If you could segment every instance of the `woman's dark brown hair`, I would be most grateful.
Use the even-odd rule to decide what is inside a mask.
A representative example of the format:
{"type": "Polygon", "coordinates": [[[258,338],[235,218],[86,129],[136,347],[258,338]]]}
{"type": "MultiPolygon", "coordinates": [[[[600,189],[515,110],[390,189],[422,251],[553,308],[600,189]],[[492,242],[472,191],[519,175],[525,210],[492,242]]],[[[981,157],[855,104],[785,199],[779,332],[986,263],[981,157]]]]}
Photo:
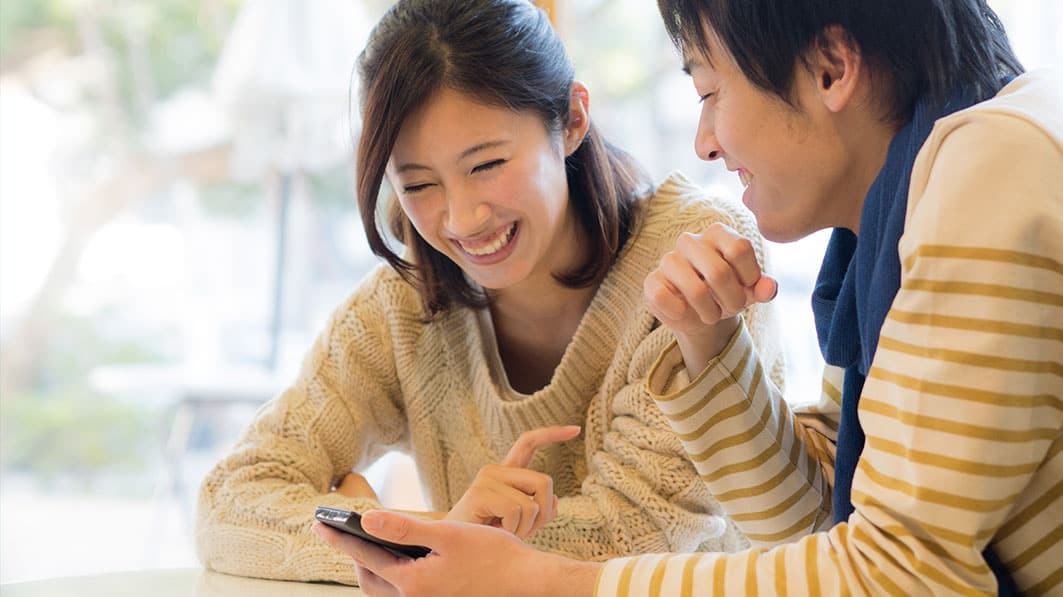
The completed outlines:
{"type": "MultiPolygon", "coordinates": [[[[358,61],[362,131],[358,145],[356,187],[362,221],[370,247],[420,292],[429,318],[444,312],[454,304],[478,308],[488,304],[484,292],[470,283],[459,266],[433,248],[419,236],[392,197],[389,222],[392,233],[411,250],[412,260],[403,259],[390,248],[378,222],[378,203],[386,166],[403,122],[444,88],[460,92],[490,105],[539,114],[550,133],[561,131],[567,123],[574,69],[546,15],[526,0],[403,0],[394,5],[376,25],[358,61]]],[[[569,287],[589,287],[601,281],[613,264],[634,226],[638,196],[649,188],[644,174],[628,155],[605,142],[592,124],[581,146],[565,160],[570,200],[587,248],[587,260],[570,272],[554,272],[555,279],[569,287]]]]}

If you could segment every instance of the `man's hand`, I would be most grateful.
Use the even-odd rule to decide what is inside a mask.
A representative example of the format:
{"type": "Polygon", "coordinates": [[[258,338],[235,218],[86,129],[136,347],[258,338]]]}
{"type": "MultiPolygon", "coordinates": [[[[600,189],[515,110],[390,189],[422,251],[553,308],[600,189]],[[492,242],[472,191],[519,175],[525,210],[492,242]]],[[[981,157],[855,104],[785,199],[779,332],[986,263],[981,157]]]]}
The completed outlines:
{"type": "Polygon", "coordinates": [[[700,234],[684,233],[677,241],[675,249],[663,256],[659,266],[644,280],[644,293],[650,311],[675,335],[689,373],[693,377],[700,373],[708,363],[722,351],[739,325],[738,315],[747,307],[755,303],[766,303],[773,299],[778,289],[777,281],[762,273],[752,242],[723,224],[715,223],[700,234]]]}
{"type": "Polygon", "coordinates": [[[516,597],[546,595],[588,596],[592,594],[601,564],[576,561],[539,551],[527,545],[508,532],[486,526],[446,521],[425,521],[391,512],[371,511],[362,517],[363,528],[371,534],[391,542],[426,546],[433,551],[429,556],[415,560],[396,556],[367,542],[316,522],[312,531],[334,547],[352,558],[357,565],[359,582],[362,592],[373,597],[465,596],[470,597],[505,595],[516,597]]]}

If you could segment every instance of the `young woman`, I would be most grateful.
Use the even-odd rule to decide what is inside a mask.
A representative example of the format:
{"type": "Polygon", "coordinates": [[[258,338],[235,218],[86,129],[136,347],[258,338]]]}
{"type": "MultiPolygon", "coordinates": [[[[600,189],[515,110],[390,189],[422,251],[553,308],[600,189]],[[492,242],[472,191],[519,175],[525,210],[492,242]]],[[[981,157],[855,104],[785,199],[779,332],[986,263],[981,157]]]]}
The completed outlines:
{"type": "Polygon", "coordinates": [[[370,531],[386,539],[429,546],[435,553],[419,561],[400,561],[362,542],[314,529],[366,567],[368,594],[567,595],[808,594],[1059,594],[1063,589],[1063,107],[1063,85],[1057,73],[1022,73],[996,17],[983,0],[721,0],[660,0],[664,21],[684,58],[702,105],[695,150],[705,160],[720,160],[747,185],[743,196],[765,237],[783,241],[834,227],[812,302],[825,359],[845,376],[812,411],[792,413],[774,388],[764,383],[741,309],[769,297],[772,284],[745,240],[717,228],[678,245],[646,279],[646,302],[676,338],[650,372],[649,387],[709,488],[757,547],[737,554],[647,555],[591,565],[533,552],[493,530],[414,521],[386,512],[364,518],[370,531]],[[674,377],[689,371],[690,384],[674,377]]]}
{"type": "MultiPolygon", "coordinates": [[[[363,125],[357,160],[358,199],[369,244],[388,263],[374,270],[337,312],[306,359],[299,381],[261,411],[235,448],[205,480],[200,495],[197,544],[204,565],[227,573],[274,578],[355,582],[356,570],[347,559],[308,533],[318,504],[364,511],[382,506],[352,469],[361,469],[392,448],[412,453],[431,505],[452,520],[498,525],[539,548],[589,561],[649,551],[736,550],[748,545],[711,496],[645,388],[649,367],[671,339],[642,301],[642,281],[683,233],[717,224],[756,239],[754,219],[739,205],[708,199],[677,175],[651,190],[631,160],[604,142],[590,122],[588,90],[573,79],[572,66],[543,12],[523,0],[403,0],[379,22],[359,60],[363,125]],[[397,254],[377,223],[386,212],[405,251],[397,254]],[[395,193],[391,205],[377,206],[385,177],[395,193]]],[[[766,309],[756,306],[747,315],[773,380],[781,382],[782,368],[766,309]]]]}

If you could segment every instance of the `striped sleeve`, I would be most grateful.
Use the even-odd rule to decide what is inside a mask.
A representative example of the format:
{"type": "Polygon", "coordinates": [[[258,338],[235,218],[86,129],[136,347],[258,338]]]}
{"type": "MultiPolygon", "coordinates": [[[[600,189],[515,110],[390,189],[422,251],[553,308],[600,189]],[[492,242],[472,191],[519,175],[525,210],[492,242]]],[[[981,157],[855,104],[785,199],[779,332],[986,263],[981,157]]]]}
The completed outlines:
{"type": "Polygon", "coordinates": [[[687,450],[703,482],[754,546],[770,546],[791,541],[812,531],[830,520],[830,485],[833,475],[834,443],[841,400],[835,367],[829,368],[824,377],[824,394],[817,404],[791,410],[765,372],[744,322],[719,357],[713,360],[697,378],[672,393],[667,391],[684,380],[684,363],[675,342],[661,356],[647,380],[652,395],[687,450]]]}
{"type": "MultiPolygon", "coordinates": [[[[913,174],[908,220],[901,244],[902,282],[884,327],[860,403],[859,418],[868,438],[853,483],[854,514],[844,523],[786,545],[732,554],[651,555],[609,562],[599,577],[598,595],[747,594],[886,594],[890,595],[995,594],[995,580],[981,552],[990,544],[1025,594],[1057,594],[1063,590],[1063,262],[1063,157],[1058,143],[1033,126],[982,118],[953,124],[946,143],[931,139],[913,174]]],[[[775,423],[774,411],[759,404],[752,373],[736,366],[735,381],[724,381],[723,366],[715,365],[721,391],[711,397],[699,377],[686,392],[662,397],[661,406],[692,421],[673,424],[708,482],[721,482],[737,461],[722,456],[754,443],[775,423]],[[749,405],[721,415],[741,399],[736,387],[751,387],[749,405]],[[714,424],[725,418],[744,421],[724,434],[714,424]],[[670,406],[681,402],[689,413],[670,406]]],[[[773,484],[780,474],[767,465],[754,478],[773,484]]],[[[720,500],[727,507],[744,504],[738,499],[720,500]]],[[[786,446],[786,425],[778,445],[786,446]]],[[[812,487],[815,475],[804,474],[812,487]]]]}

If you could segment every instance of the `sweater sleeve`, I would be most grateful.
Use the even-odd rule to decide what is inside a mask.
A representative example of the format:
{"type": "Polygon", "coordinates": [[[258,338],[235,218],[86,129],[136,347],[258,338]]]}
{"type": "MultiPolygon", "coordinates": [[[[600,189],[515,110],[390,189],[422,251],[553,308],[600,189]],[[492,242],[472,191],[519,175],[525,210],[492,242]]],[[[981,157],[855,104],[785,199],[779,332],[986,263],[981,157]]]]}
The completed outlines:
{"type": "Polygon", "coordinates": [[[330,491],[332,482],[406,440],[407,430],[379,291],[380,274],[372,276],[348,303],[338,309],[306,358],[296,383],[262,408],[232,450],[207,476],[199,492],[196,535],[198,554],[205,567],[226,573],[274,579],[357,583],[351,560],[309,533],[316,505],[326,505],[359,511],[381,507],[375,500],[349,498],[330,491]]]}
{"type": "MultiPolygon", "coordinates": [[[[901,246],[902,284],[888,315],[858,411],[867,439],[852,487],[855,511],[848,521],[785,546],[727,555],[646,556],[610,562],[599,577],[599,595],[679,594],[683,587],[732,594],[993,594],[997,585],[981,553],[990,541],[1024,593],[1055,593],[1063,583],[1060,479],[1063,472],[1063,356],[1060,346],[1063,323],[1063,160],[1058,145],[1040,130],[1024,122],[994,126],[985,119],[957,127],[943,143],[928,173],[913,172],[913,201],[901,246]]],[[[693,435],[686,446],[695,459],[726,439],[706,433],[693,435]]],[[[772,480],[772,470],[763,470],[760,478],[772,480]]]]}

